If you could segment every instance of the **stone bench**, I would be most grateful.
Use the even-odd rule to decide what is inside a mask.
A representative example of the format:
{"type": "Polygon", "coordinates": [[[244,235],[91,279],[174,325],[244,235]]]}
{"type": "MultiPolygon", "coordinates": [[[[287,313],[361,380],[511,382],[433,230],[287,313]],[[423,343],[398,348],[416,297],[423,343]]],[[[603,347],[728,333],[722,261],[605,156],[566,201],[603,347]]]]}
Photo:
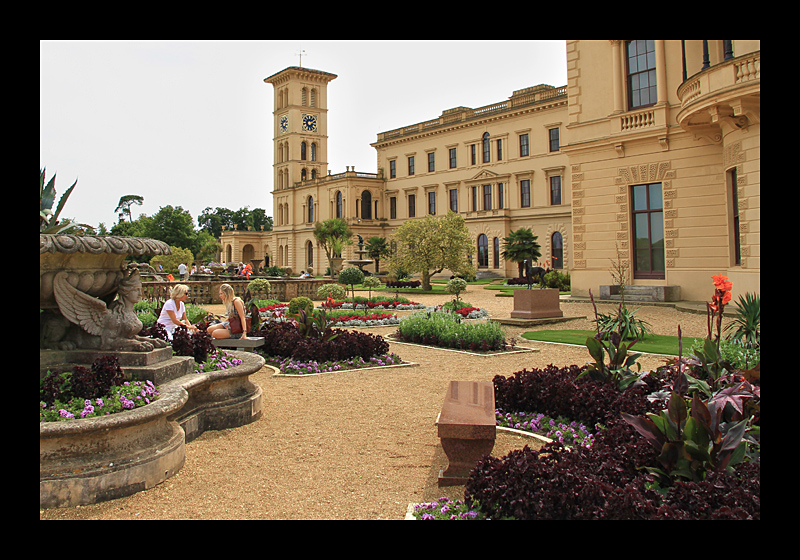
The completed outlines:
{"type": "Polygon", "coordinates": [[[451,381],[440,413],[436,423],[441,443],[449,462],[447,469],[440,471],[438,481],[439,487],[465,484],[471,471],[482,457],[491,453],[495,443],[496,427],[494,389],[493,382],[451,381]]]}
{"type": "Polygon", "coordinates": [[[212,339],[212,342],[216,348],[233,348],[242,351],[249,351],[251,352],[256,348],[264,345],[264,337],[250,337],[246,339],[234,339],[230,338],[224,339],[212,339]]]}

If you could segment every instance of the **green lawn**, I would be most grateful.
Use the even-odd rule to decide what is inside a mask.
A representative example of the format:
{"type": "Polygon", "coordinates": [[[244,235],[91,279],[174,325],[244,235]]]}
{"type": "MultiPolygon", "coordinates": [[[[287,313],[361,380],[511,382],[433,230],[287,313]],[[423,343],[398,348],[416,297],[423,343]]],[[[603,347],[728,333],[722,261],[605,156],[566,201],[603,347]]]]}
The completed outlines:
{"type": "MultiPolygon", "coordinates": [[[[526,332],[521,335],[524,339],[538,341],[562,343],[584,346],[587,338],[596,335],[595,331],[583,330],[544,330],[526,332]]],[[[652,334],[637,342],[630,351],[672,355],[678,356],[678,340],[677,336],[656,335],[652,334]]],[[[702,341],[704,339],[698,339],[683,337],[683,351],[684,357],[696,340],[702,341]]]]}

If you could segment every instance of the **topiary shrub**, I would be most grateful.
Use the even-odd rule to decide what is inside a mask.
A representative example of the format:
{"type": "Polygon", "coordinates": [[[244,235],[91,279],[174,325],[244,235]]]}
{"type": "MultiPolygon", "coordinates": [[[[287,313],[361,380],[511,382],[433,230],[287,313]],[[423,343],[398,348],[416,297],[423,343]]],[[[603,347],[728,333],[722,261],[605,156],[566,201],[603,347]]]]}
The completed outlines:
{"type": "Polygon", "coordinates": [[[289,303],[287,311],[287,314],[296,314],[301,309],[313,309],[314,304],[310,298],[304,296],[300,296],[292,299],[289,303]]]}
{"type": "Polygon", "coordinates": [[[342,285],[334,283],[329,284],[325,284],[321,286],[317,289],[317,296],[321,298],[327,298],[329,297],[335,300],[340,300],[345,298],[346,294],[346,290],[342,285]]]}

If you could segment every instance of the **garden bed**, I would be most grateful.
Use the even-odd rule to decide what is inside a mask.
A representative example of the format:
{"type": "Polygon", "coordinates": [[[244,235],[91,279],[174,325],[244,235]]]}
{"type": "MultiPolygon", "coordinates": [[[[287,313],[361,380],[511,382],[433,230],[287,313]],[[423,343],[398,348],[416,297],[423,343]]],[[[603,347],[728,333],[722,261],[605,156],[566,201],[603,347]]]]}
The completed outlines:
{"type": "Polygon", "coordinates": [[[419,363],[407,362],[403,361],[399,356],[393,354],[388,356],[376,357],[368,361],[360,360],[354,360],[350,363],[346,362],[326,362],[322,364],[316,362],[294,363],[289,359],[277,357],[265,357],[266,364],[273,372],[273,377],[305,377],[358,370],[379,370],[406,367],[417,367],[419,363]]]}
{"type": "Polygon", "coordinates": [[[508,345],[506,348],[497,350],[487,350],[485,351],[454,348],[400,340],[396,335],[390,335],[385,338],[394,343],[433,349],[440,350],[476,356],[488,357],[502,355],[531,352],[532,353],[540,352],[541,350],[522,346],[508,345]]]}

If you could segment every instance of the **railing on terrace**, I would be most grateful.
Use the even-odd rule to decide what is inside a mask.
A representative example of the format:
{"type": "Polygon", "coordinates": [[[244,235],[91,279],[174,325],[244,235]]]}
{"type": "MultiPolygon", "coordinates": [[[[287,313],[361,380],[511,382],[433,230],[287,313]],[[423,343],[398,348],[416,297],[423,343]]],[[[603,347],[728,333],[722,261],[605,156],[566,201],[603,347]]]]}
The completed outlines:
{"type": "MultiPolygon", "coordinates": [[[[232,287],[236,296],[243,297],[249,280],[232,280],[224,278],[212,280],[160,282],[142,282],[142,299],[163,300],[169,299],[172,287],[177,284],[186,284],[189,288],[189,295],[188,302],[196,304],[220,304],[221,301],[218,294],[220,285],[227,283],[232,287]]],[[[295,297],[304,296],[314,300],[320,300],[316,293],[320,285],[332,283],[331,279],[268,279],[271,287],[270,292],[266,298],[287,302],[295,297]]]]}
{"type": "Polygon", "coordinates": [[[537,87],[518,91],[507,101],[492,104],[475,109],[464,107],[460,107],[444,111],[439,118],[384,132],[378,134],[378,142],[384,141],[418,133],[459,122],[464,122],[532,105],[544,103],[561,98],[566,99],[567,93],[567,86],[557,87],[537,87]]]}
{"type": "Polygon", "coordinates": [[[292,184],[292,188],[303,186],[319,185],[344,178],[357,178],[378,179],[382,179],[383,177],[381,173],[358,172],[354,170],[350,171],[346,171],[346,172],[328,175],[314,179],[308,179],[304,181],[295,182],[292,184]]]}

